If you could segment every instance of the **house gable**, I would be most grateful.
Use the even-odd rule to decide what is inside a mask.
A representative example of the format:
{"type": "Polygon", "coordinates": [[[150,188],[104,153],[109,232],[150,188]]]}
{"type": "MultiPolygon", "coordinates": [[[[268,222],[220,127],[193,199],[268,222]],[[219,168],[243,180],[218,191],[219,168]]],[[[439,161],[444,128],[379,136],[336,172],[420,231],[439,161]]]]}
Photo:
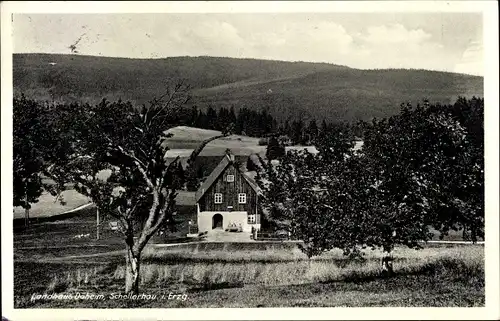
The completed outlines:
{"type": "Polygon", "coordinates": [[[196,199],[201,211],[220,211],[224,212],[231,211],[244,211],[250,213],[255,213],[257,208],[257,198],[260,190],[256,183],[249,177],[242,173],[234,161],[231,154],[226,154],[214,171],[209,176],[201,186],[196,195],[196,199]],[[232,176],[230,180],[226,179],[228,175],[232,176]],[[245,194],[245,196],[239,197],[239,194],[245,194]],[[239,201],[245,199],[244,203],[239,201]],[[219,199],[222,195],[222,201],[219,199]]]}

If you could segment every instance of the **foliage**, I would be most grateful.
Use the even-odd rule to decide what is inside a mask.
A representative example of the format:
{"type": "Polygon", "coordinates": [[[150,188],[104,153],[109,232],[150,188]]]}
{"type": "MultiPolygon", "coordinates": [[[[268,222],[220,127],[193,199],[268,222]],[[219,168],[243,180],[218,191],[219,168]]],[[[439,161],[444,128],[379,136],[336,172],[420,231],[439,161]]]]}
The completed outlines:
{"type": "MultiPolygon", "coordinates": [[[[168,148],[165,139],[171,136],[164,131],[183,122],[186,115],[184,107],[189,98],[187,85],[178,84],[169,88],[165,95],[151,101],[149,105],[136,108],[129,102],[118,101],[111,103],[105,100],[96,106],[84,105],[71,106],[76,112],[73,117],[65,117],[67,108],[53,108],[54,121],[50,125],[54,139],[62,138],[63,142],[68,142],[64,161],[54,163],[50,170],[51,176],[61,182],[74,182],[76,190],[91,198],[103,215],[115,218],[119,223],[119,230],[123,234],[127,249],[127,261],[128,275],[125,287],[127,292],[137,292],[141,252],[155,232],[162,228],[174,229],[174,211],[176,192],[184,188],[186,176],[178,158],[169,162],[164,159],[168,148]]],[[[188,160],[188,173],[196,157],[207,143],[226,134],[224,129],[224,134],[207,139],[196,148],[188,160]]]]}
{"type": "Polygon", "coordinates": [[[260,173],[258,181],[264,193],[261,203],[268,213],[268,219],[281,229],[291,233],[292,237],[303,241],[301,248],[309,258],[336,247],[349,252],[353,250],[357,244],[355,238],[357,226],[356,220],[359,206],[355,203],[360,199],[351,197],[357,190],[359,181],[357,177],[360,165],[353,156],[350,148],[352,145],[345,134],[346,139],[340,139],[332,134],[323,136],[324,140],[317,147],[321,152],[317,155],[313,155],[306,150],[298,151],[290,151],[284,156],[280,158],[278,163],[269,162],[265,169],[260,173]]]}
{"type": "Polygon", "coordinates": [[[369,234],[381,236],[381,240],[369,240],[378,243],[383,242],[389,249],[395,244],[404,244],[415,247],[418,240],[426,240],[430,237],[429,226],[433,226],[445,235],[450,230],[464,229],[473,241],[484,237],[484,195],[483,132],[482,124],[484,101],[479,99],[466,100],[460,97],[456,104],[445,106],[424,104],[413,107],[407,104],[401,106],[401,113],[386,120],[374,121],[365,129],[363,152],[367,161],[367,167],[377,187],[372,188],[374,204],[371,209],[377,212],[379,224],[371,227],[378,229],[369,234]]]}
{"type": "Polygon", "coordinates": [[[249,156],[247,159],[246,166],[246,170],[249,171],[257,171],[259,170],[259,166],[256,165],[252,158],[252,157],[249,156]]]}
{"type": "Polygon", "coordinates": [[[483,110],[484,100],[476,98],[469,100],[460,97],[456,104],[447,106],[425,104],[414,107],[407,104],[402,105],[400,114],[387,119],[377,120],[362,125],[364,142],[361,152],[353,152],[354,132],[359,131],[343,125],[335,126],[323,125],[316,142],[319,152],[316,156],[307,152],[289,152],[276,163],[269,163],[258,181],[264,192],[263,203],[270,219],[279,223],[280,227],[291,232],[294,237],[305,242],[304,251],[310,257],[335,247],[343,249],[346,253],[357,252],[359,247],[380,247],[390,252],[398,243],[409,247],[419,247],[419,242],[428,240],[433,236],[429,229],[433,227],[444,235],[451,230],[464,229],[471,240],[476,241],[484,236],[483,110]]]}
{"type": "Polygon", "coordinates": [[[268,145],[268,139],[266,138],[261,138],[260,140],[259,138],[258,145],[260,146],[264,146],[268,145]]]}
{"type": "MultiPolygon", "coordinates": [[[[71,130],[62,125],[68,123],[63,121],[65,117],[78,117],[79,111],[75,104],[60,106],[49,104],[44,104],[21,95],[13,98],[13,205],[23,207],[26,211],[26,223],[28,223],[31,204],[36,203],[43,192],[48,191],[54,196],[60,193],[64,188],[65,181],[58,179],[49,183],[47,179],[51,168],[66,161],[71,142],[67,139],[71,136],[71,130]]],[[[59,197],[59,201],[65,201],[59,197]]]]}
{"type": "Polygon", "coordinates": [[[27,99],[24,95],[19,98],[14,98],[13,105],[13,165],[14,169],[13,176],[13,206],[21,206],[27,210],[31,207],[31,203],[37,202],[39,197],[43,191],[41,174],[43,171],[45,163],[45,156],[43,140],[45,136],[42,121],[40,115],[44,113],[42,106],[34,101],[27,99]]]}
{"type": "Polygon", "coordinates": [[[285,147],[281,145],[276,137],[272,136],[269,140],[266,151],[266,158],[270,161],[274,159],[278,159],[284,156],[285,154],[285,147]]]}

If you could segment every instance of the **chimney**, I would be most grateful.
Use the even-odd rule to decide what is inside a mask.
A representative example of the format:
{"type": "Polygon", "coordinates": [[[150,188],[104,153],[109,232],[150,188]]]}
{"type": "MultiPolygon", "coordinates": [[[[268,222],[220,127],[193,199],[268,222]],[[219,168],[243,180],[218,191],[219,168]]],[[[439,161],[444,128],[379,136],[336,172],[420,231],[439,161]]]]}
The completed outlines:
{"type": "Polygon", "coordinates": [[[234,162],[235,158],[234,156],[229,149],[226,149],[226,153],[228,157],[231,162],[234,162]]]}

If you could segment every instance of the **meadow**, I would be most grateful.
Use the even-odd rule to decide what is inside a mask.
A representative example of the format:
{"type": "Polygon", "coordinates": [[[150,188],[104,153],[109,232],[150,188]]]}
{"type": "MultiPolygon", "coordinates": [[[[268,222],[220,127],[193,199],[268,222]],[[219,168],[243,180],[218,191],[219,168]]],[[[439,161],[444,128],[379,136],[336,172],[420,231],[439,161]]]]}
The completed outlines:
{"type": "Polygon", "coordinates": [[[81,260],[70,263],[39,263],[19,262],[15,264],[17,284],[25,284],[16,288],[16,307],[156,307],[268,307],[291,306],[484,306],[484,248],[480,245],[427,246],[420,250],[397,248],[394,252],[394,276],[382,277],[380,262],[382,252],[364,249],[362,258],[351,259],[342,255],[341,251],[334,250],[309,260],[292,243],[260,244],[238,249],[236,244],[206,244],[200,243],[174,247],[149,247],[145,250],[141,267],[141,293],[158,296],[153,300],[128,300],[74,301],[48,300],[30,301],[30,293],[68,294],[81,293],[101,294],[108,298],[121,291],[124,283],[124,264],[122,256],[109,257],[104,261],[81,260]],[[186,300],[168,299],[168,293],[186,294],[186,300]],[[42,273],[44,282],[26,283],[26,278],[40,277],[42,273]]]}
{"type": "MultiPolygon", "coordinates": [[[[32,204],[32,207],[30,211],[30,218],[46,217],[63,213],[89,203],[90,201],[87,197],[71,189],[68,190],[63,191],[59,197],[53,197],[49,192],[44,192],[39,199],[37,203],[32,204]],[[62,198],[63,202],[59,202],[62,198]]],[[[14,219],[24,219],[24,209],[21,207],[14,207],[14,219]]]]}

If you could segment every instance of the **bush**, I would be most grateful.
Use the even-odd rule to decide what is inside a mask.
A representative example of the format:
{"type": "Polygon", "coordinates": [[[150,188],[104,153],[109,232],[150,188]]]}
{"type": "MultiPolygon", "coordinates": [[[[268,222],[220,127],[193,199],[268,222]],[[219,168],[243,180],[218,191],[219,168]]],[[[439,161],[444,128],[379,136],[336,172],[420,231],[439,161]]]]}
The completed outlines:
{"type": "Polygon", "coordinates": [[[261,138],[260,140],[259,138],[258,144],[259,146],[263,146],[268,145],[268,139],[266,138],[261,138]]]}
{"type": "Polygon", "coordinates": [[[278,159],[282,157],[286,154],[285,147],[281,145],[275,137],[271,137],[268,144],[266,153],[266,157],[269,161],[274,159],[278,159]]]}

